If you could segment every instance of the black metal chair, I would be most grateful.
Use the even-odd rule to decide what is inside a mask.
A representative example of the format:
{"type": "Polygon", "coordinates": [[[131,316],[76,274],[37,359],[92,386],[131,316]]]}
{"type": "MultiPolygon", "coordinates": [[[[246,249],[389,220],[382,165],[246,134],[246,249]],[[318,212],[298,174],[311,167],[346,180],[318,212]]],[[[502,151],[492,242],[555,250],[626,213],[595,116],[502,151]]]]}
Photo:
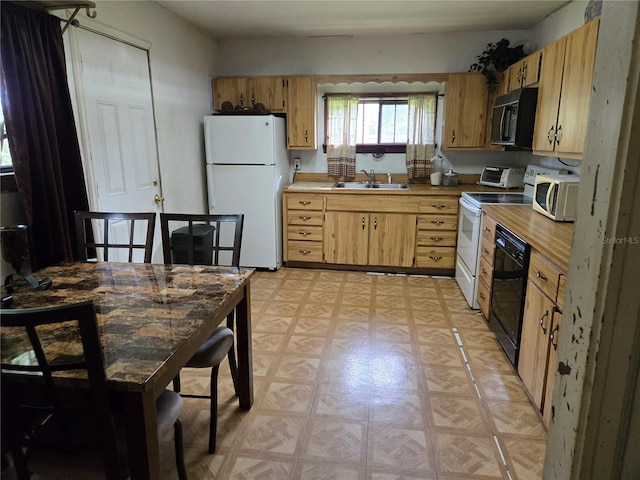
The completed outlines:
{"type": "Polygon", "coordinates": [[[80,262],[95,258],[107,261],[114,260],[114,256],[119,252],[126,252],[127,262],[137,261],[138,256],[134,257],[134,253],[141,252],[143,263],[150,263],[151,259],[156,218],[156,213],[123,213],[76,211],[75,216],[77,248],[80,262]],[[127,243],[111,241],[118,228],[126,229],[127,243]],[[102,234],[101,242],[95,241],[94,224],[102,234]],[[138,231],[144,234],[144,241],[136,239],[138,231]]]}
{"type": "MultiPolygon", "coordinates": [[[[243,224],[244,218],[243,214],[225,215],[187,214],[178,214],[160,213],[160,224],[162,236],[164,263],[168,265],[175,264],[200,265],[198,264],[239,266],[243,224]]],[[[211,368],[210,396],[180,393],[185,397],[210,398],[210,416],[209,453],[214,453],[216,446],[217,416],[217,380],[220,361],[227,355],[235,391],[238,391],[238,377],[233,335],[235,316],[233,311],[227,317],[227,327],[219,326],[214,333],[198,350],[185,366],[192,368],[211,368]]],[[[174,391],[181,392],[179,374],[174,380],[174,391]]]]}
{"type": "MultiPolygon", "coordinates": [[[[125,442],[119,420],[110,407],[103,355],[93,302],[80,303],[54,307],[0,310],[0,320],[2,328],[2,425],[3,449],[12,453],[16,473],[19,480],[30,479],[30,468],[40,469],[49,475],[59,478],[88,478],[102,468],[108,480],[126,478],[128,471],[125,442]],[[90,387],[87,391],[70,390],[76,377],[87,377],[90,387]],[[95,453],[102,461],[102,466],[95,464],[95,453]],[[88,438],[94,447],[93,451],[85,442],[88,438]],[[83,419],[79,422],[69,423],[73,419],[83,419]]],[[[187,480],[183,451],[181,423],[178,416],[182,408],[182,398],[174,392],[165,389],[156,402],[158,435],[165,435],[173,425],[177,471],[180,480],[187,480]]]]}

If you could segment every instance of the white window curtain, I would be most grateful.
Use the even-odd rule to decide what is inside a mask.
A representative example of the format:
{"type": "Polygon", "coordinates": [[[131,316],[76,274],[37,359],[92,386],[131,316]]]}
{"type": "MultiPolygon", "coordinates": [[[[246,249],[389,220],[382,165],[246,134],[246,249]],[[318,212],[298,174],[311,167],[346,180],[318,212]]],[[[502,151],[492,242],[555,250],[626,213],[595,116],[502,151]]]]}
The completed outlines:
{"type": "Polygon", "coordinates": [[[331,96],[327,99],[328,125],[326,134],[328,174],[334,176],[355,177],[356,153],[356,135],[358,106],[359,98],[350,96],[338,97],[331,96]]]}
{"type": "Polygon", "coordinates": [[[435,133],[436,111],[437,99],[436,94],[421,94],[408,96],[408,139],[406,149],[406,164],[409,180],[413,179],[429,177],[431,173],[431,159],[435,154],[435,133]]]}

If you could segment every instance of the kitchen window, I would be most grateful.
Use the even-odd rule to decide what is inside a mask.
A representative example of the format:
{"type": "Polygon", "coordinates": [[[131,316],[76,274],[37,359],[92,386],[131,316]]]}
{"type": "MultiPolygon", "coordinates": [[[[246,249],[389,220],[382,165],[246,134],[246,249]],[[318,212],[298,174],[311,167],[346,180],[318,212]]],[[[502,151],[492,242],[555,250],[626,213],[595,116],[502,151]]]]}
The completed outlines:
{"type": "MultiPolygon", "coordinates": [[[[394,153],[405,153],[408,139],[408,94],[376,94],[374,95],[357,95],[358,101],[356,140],[356,153],[371,153],[375,154],[394,153]]],[[[325,103],[325,132],[329,132],[328,124],[329,118],[327,104],[328,98],[333,95],[345,96],[342,94],[328,94],[324,97],[325,103]]],[[[323,150],[326,154],[329,141],[328,134],[326,134],[323,150]]],[[[435,127],[435,110],[433,114],[434,118],[432,123],[435,127]]]]}

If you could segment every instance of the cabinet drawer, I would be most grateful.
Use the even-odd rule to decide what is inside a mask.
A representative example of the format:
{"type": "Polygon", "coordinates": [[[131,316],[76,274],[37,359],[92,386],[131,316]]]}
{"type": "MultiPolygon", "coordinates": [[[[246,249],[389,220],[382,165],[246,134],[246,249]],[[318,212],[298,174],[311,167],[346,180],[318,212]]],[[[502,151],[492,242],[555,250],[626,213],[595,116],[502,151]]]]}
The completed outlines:
{"type": "Polygon", "coordinates": [[[481,278],[490,286],[492,285],[493,274],[494,270],[493,269],[493,265],[488,261],[486,257],[481,257],[479,265],[478,276],[481,278]]]}
{"type": "Polygon", "coordinates": [[[567,278],[565,275],[561,275],[560,278],[558,287],[557,300],[556,302],[558,307],[561,312],[563,311],[564,299],[566,290],[566,286],[567,278]]]}
{"type": "Polygon", "coordinates": [[[459,197],[435,197],[421,198],[419,204],[419,213],[429,213],[452,214],[456,214],[457,216],[459,201],[459,197]]]}
{"type": "Polygon", "coordinates": [[[323,212],[321,211],[288,210],[288,225],[311,225],[322,226],[323,220],[323,212]]]}
{"type": "Polygon", "coordinates": [[[477,301],[481,310],[486,319],[489,319],[490,312],[491,296],[491,289],[482,277],[478,282],[478,286],[477,301]]]}
{"type": "Polygon", "coordinates": [[[493,239],[489,239],[483,236],[481,239],[480,254],[480,258],[485,260],[489,265],[494,265],[494,260],[495,244],[493,239]]]}
{"type": "Polygon", "coordinates": [[[289,225],[287,229],[287,236],[288,240],[309,241],[322,241],[323,235],[322,226],[307,226],[289,225]]]}
{"type": "Polygon", "coordinates": [[[320,194],[287,194],[287,208],[291,210],[317,210],[319,211],[323,209],[324,195],[320,194]]]}
{"type": "Polygon", "coordinates": [[[418,230],[431,230],[435,229],[440,230],[450,230],[457,231],[457,223],[458,219],[457,215],[447,215],[418,215],[418,230]]]}
{"type": "Polygon", "coordinates": [[[295,241],[291,240],[287,243],[287,261],[317,262],[322,262],[322,242],[295,241]]]}
{"type": "Polygon", "coordinates": [[[528,277],[531,282],[537,286],[554,302],[556,301],[561,272],[554,266],[536,252],[531,253],[528,277]]]}
{"type": "Polygon", "coordinates": [[[456,247],[456,242],[457,233],[455,230],[451,231],[443,230],[418,230],[417,237],[417,245],[424,246],[441,246],[456,247]]]}
{"type": "Polygon", "coordinates": [[[482,223],[481,230],[483,238],[487,238],[489,241],[494,242],[495,238],[496,222],[493,218],[483,214],[482,219],[482,223]]]}
{"type": "Polygon", "coordinates": [[[455,247],[434,247],[418,246],[416,249],[416,267],[423,268],[430,268],[451,269],[455,268],[455,247]]]}

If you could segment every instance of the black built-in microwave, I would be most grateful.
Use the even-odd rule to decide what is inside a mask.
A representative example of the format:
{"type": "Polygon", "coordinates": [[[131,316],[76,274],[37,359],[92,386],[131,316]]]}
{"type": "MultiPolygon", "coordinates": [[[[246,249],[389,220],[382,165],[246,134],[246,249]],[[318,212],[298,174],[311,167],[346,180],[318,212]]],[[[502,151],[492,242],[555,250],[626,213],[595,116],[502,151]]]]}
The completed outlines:
{"type": "Polygon", "coordinates": [[[491,144],[520,149],[531,149],[533,136],[538,90],[537,88],[521,88],[504,95],[497,97],[493,109],[491,144]]]}

